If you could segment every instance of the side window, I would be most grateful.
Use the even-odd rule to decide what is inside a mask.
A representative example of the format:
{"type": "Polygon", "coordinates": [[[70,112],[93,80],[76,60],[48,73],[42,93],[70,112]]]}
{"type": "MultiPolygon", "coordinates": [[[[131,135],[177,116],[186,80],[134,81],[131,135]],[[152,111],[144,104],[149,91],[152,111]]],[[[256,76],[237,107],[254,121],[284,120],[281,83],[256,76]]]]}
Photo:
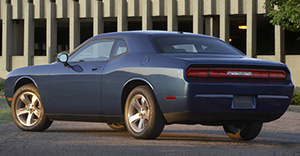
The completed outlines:
{"type": "Polygon", "coordinates": [[[119,39],[117,40],[116,41],[115,46],[114,46],[112,55],[113,57],[118,56],[120,55],[128,52],[127,46],[124,40],[119,39]]]}
{"type": "Polygon", "coordinates": [[[101,61],[105,61],[109,59],[110,53],[114,44],[115,39],[110,39],[108,40],[100,40],[94,41],[82,47],[71,56],[70,55],[69,62],[82,62],[101,61]]]}
{"type": "Polygon", "coordinates": [[[195,48],[194,44],[181,44],[177,45],[173,45],[173,48],[175,48],[174,52],[192,52],[197,53],[197,49],[195,48]]]}

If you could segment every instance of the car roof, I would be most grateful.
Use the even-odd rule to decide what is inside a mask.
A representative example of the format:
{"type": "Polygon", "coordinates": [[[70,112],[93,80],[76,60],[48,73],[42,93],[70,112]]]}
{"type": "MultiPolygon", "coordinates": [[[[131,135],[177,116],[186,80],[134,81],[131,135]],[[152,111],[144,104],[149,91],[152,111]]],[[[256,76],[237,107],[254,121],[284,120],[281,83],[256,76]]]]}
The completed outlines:
{"type": "Polygon", "coordinates": [[[212,38],[217,39],[217,38],[209,36],[184,32],[166,31],[162,31],[154,30],[156,31],[151,30],[153,31],[128,31],[118,32],[106,33],[100,34],[89,39],[84,43],[89,42],[92,40],[103,39],[116,38],[120,38],[126,40],[128,47],[130,53],[157,53],[158,51],[154,45],[152,43],[151,39],[156,36],[195,36],[207,38],[212,38]]]}
{"type": "Polygon", "coordinates": [[[92,38],[97,38],[108,37],[123,36],[123,37],[135,35],[133,36],[153,36],[170,35],[176,35],[193,36],[198,36],[211,38],[215,38],[215,37],[198,34],[195,34],[187,32],[175,31],[168,31],[152,30],[149,30],[145,31],[130,31],[116,32],[106,33],[100,34],[92,38]]]}

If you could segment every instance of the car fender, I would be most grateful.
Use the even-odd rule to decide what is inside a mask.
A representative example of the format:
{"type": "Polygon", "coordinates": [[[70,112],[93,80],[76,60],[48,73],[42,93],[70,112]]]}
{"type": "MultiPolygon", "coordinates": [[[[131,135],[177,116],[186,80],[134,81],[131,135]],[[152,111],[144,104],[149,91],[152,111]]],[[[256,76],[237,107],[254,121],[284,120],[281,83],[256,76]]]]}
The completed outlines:
{"type": "Polygon", "coordinates": [[[33,82],[33,83],[36,87],[37,89],[38,87],[38,86],[35,80],[32,78],[28,76],[23,76],[19,78],[18,78],[15,83],[14,85],[14,89],[16,87],[19,82],[20,81],[24,79],[28,79],[33,82]]]}

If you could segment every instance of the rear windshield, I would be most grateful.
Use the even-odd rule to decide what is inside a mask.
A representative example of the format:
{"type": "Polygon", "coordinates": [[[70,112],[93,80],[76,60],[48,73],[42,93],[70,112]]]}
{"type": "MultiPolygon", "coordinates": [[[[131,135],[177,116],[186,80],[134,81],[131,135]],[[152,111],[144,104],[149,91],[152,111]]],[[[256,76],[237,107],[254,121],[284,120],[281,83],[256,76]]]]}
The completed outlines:
{"type": "Polygon", "coordinates": [[[153,38],[153,40],[160,52],[167,53],[200,53],[215,54],[236,55],[243,55],[238,50],[231,46],[226,43],[216,39],[203,37],[191,36],[158,36],[153,38]]]}

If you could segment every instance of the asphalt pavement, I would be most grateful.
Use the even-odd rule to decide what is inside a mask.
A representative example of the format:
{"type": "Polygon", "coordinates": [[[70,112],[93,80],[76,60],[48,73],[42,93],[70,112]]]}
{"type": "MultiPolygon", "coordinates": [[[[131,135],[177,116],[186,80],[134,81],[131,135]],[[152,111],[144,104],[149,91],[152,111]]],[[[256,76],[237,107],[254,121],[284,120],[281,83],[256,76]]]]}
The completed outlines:
{"type": "Polygon", "coordinates": [[[256,139],[251,141],[234,141],[228,138],[221,127],[213,126],[191,125],[182,125],[176,124],[166,126],[162,134],[156,140],[138,140],[131,137],[127,131],[116,131],[112,130],[105,124],[101,123],[73,122],[55,121],[49,129],[43,132],[24,132],[17,128],[13,122],[0,125],[0,156],[37,155],[41,156],[54,155],[70,155],[74,156],[91,155],[149,155],[153,156],[158,155],[229,155],[235,155],[252,156],[256,155],[289,156],[300,156],[300,113],[296,112],[287,112],[278,120],[264,124],[262,131],[256,139]]]}

